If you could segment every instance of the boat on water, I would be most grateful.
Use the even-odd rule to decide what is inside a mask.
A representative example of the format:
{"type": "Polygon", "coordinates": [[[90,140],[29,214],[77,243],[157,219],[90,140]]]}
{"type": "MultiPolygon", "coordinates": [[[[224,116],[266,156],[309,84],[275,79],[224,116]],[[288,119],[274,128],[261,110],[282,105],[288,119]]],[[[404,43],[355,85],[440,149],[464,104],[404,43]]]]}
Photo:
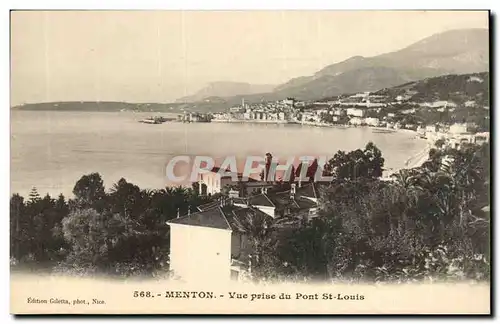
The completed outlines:
{"type": "Polygon", "coordinates": [[[138,122],[149,124],[161,124],[169,120],[169,119],[159,116],[154,116],[156,117],[151,117],[144,119],[143,119],[138,122]]]}
{"type": "Polygon", "coordinates": [[[392,129],[385,129],[375,128],[371,131],[373,131],[373,133],[393,133],[396,131],[392,129]]]}

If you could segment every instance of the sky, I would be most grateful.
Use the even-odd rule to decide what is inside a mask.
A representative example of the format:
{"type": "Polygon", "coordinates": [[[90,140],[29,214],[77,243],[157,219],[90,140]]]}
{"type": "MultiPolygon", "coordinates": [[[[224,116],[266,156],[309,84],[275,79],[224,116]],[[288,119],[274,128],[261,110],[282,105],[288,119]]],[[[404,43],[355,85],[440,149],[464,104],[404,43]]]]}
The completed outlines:
{"type": "Polygon", "coordinates": [[[281,84],[295,77],[313,74],[321,68],[357,55],[368,57],[401,49],[421,39],[446,30],[466,28],[488,28],[488,12],[481,11],[239,11],[12,11],[11,16],[11,106],[27,103],[59,101],[81,101],[171,102],[180,97],[192,94],[210,82],[221,81],[249,82],[255,84],[281,84]]]}

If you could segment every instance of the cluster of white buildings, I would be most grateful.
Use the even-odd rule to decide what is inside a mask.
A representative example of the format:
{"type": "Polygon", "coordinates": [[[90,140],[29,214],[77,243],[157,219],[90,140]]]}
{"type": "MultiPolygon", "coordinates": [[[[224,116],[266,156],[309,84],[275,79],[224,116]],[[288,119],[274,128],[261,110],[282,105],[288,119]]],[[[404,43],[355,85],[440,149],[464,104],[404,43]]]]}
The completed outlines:
{"type": "Polygon", "coordinates": [[[433,142],[439,140],[443,140],[445,146],[453,148],[458,148],[463,144],[476,144],[480,145],[489,141],[490,136],[489,132],[475,132],[475,125],[471,123],[456,123],[451,125],[435,124],[417,128],[417,132],[421,137],[433,142]]]}
{"type": "MultiPolygon", "coordinates": [[[[213,121],[249,121],[287,123],[296,123],[320,126],[328,126],[332,124],[337,124],[359,126],[382,127],[389,129],[405,129],[416,130],[421,133],[422,129],[415,122],[411,122],[411,116],[416,113],[419,108],[429,108],[442,112],[446,111],[451,112],[455,110],[458,105],[452,101],[444,100],[417,103],[409,101],[416,92],[409,91],[392,99],[386,96],[371,94],[367,92],[359,93],[348,96],[342,96],[334,100],[328,100],[305,103],[291,98],[275,102],[252,104],[246,104],[243,100],[241,106],[231,108],[229,112],[218,113],[214,115],[213,121]],[[389,112],[391,107],[396,107],[394,112],[389,112]]],[[[459,142],[464,142],[467,137],[472,135],[470,130],[465,131],[461,125],[455,124],[445,131],[447,139],[459,138],[459,142]],[[454,134],[452,138],[450,134],[454,134]]],[[[476,101],[470,100],[465,103],[466,106],[476,106],[476,101]]],[[[428,137],[445,136],[435,135],[441,132],[429,132],[428,137]]],[[[476,139],[471,137],[468,142],[476,142],[476,139]]],[[[478,137],[478,141],[483,137],[478,137]]]]}
{"type": "Polygon", "coordinates": [[[208,114],[204,114],[195,112],[186,112],[182,115],[178,115],[178,116],[177,120],[183,122],[189,122],[187,123],[196,122],[210,122],[212,117],[208,114]]]}
{"type": "Polygon", "coordinates": [[[288,98],[280,101],[251,104],[245,103],[243,99],[241,106],[238,106],[230,108],[229,112],[213,113],[214,121],[270,121],[285,122],[294,118],[294,113],[297,107],[303,106],[304,102],[299,102],[292,98],[288,98]]]}

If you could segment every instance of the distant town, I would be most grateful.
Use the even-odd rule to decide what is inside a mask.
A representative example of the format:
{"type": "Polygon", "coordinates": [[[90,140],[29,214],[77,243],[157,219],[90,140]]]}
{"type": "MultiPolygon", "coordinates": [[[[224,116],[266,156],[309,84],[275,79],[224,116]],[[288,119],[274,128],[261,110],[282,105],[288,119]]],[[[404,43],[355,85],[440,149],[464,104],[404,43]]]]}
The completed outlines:
{"type": "MultiPolygon", "coordinates": [[[[419,121],[414,117],[417,111],[431,110],[441,115],[448,115],[454,113],[458,106],[454,101],[440,100],[429,102],[410,102],[408,96],[399,95],[392,101],[388,101],[388,97],[376,93],[364,92],[346,96],[340,96],[332,100],[322,100],[311,102],[300,101],[293,98],[288,98],[279,101],[262,103],[246,103],[243,98],[241,104],[230,108],[229,111],[210,113],[186,112],[178,117],[178,121],[187,122],[251,123],[297,124],[324,127],[370,127],[382,132],[392,132],[400,130],[414,131],[418,137],[434,142],[440,140],[444,146],[457,148],[464,143],[474,143],[479,144],[489,141],[489,129],[483,126],[489,123],[488,118],[489,106],[479,107],[479,109],[485,110],[484,123],[479,123],[465,119],[450,122],[445,120],[436,122],[429,121],[425,122],[419,121]]],[[[476,103],[468,100],[464,106],[469,108],[476,103]]]]}

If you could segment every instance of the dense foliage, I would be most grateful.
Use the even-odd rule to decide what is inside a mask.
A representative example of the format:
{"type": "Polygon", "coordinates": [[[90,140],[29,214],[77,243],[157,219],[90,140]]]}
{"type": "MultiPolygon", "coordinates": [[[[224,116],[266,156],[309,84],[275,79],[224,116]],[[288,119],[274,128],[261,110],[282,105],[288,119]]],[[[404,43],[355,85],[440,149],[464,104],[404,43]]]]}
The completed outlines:
{"type": "Polygon", "coordinates": [[[414,281],[427,279],[444,280],[490,280],[490,228],[489,211],[482,208],[489,205],[489,145],[464,147],[460,150],[431,151],[428,161],[422,167],[410,170],[402,170],[394,176],[394,181],[381,181],[378,172],[384,164],[377,148],[370,144],[365,151],[338,152],[328,164],[335,177],[332,183],[320,185],[320,216],[305,224],[300,222],[292,226],[281,227],[279,220],[274,226],[270,242],[260,258],[264,260],[255,271],[264,280],[282,279],[307,280],[414,281]]]}
{"type": "Polygon", "coordinates": [[[94,173],[82,177],[76,184],[73,191],[74,199],[66,200],[61,194],[56,201],[48,195],[42,199],[34,188],[27,202],[23,197],[16,194],[11,197],[11,256],[14,261],[25,265],[36,264],[44,264],[57,270],[79,274],[92,273],[118,274],[122,275],[137,274],[151,275],[168,268],[169,234],[167,221],[188,212],[188,209],[209,201],[210,197],[200,196],[193,189],[177,188],[169,188],[151,191],[143,190],[122,178],[106,193],[100,174],[94,173]]]}

